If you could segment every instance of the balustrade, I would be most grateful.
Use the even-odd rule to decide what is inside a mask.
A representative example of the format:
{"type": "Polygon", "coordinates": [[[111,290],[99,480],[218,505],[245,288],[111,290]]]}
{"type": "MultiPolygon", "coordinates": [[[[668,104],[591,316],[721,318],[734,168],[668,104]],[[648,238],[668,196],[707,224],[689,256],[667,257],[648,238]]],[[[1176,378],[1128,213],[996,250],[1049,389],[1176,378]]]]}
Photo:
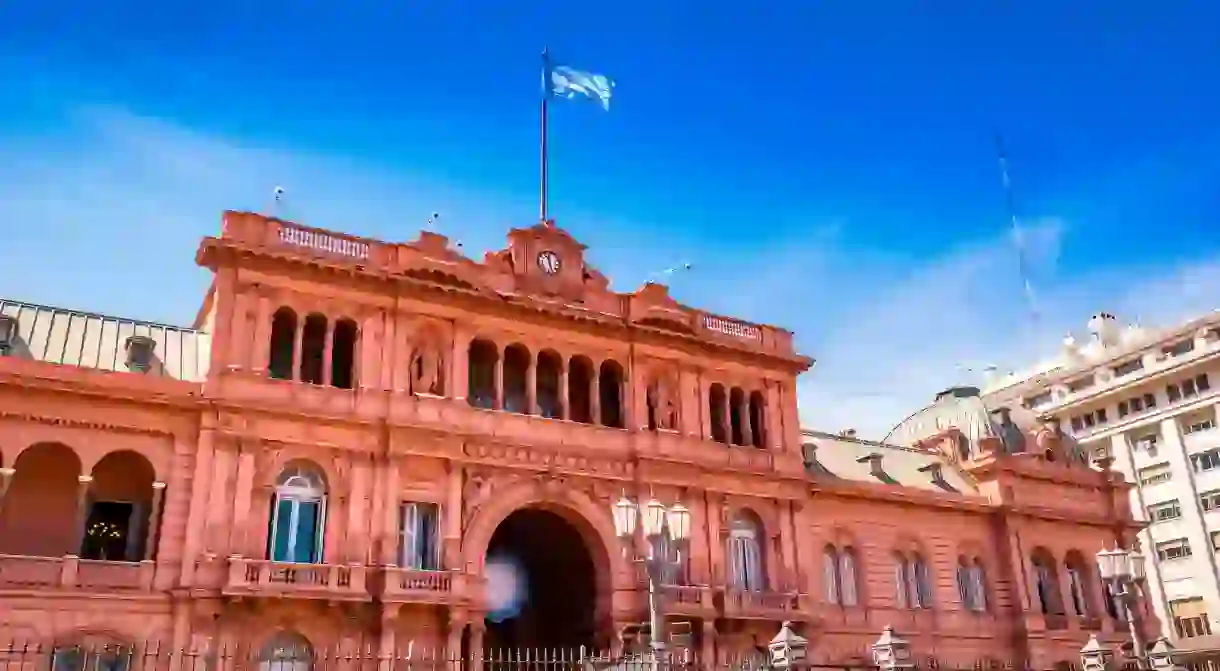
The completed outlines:
{"type": "Polygon", "coordinates": [[[74,556],[54,557],[43,557],[12,555],[0,555],[0,589],[63,589],[98,592],[149,592],[152,588],[155,565],[153,561],[129,562],[86,560],[74,556]]]}
{"type": "Polygon", "coordinates": [[[785,592],[757,591],[726,588],[722,593],[724,617],[747,619],[787,619],[797,610],[798,604],[797,594],[785,592]]]}
{"type": "Polygon", "coordinates": [[[384,602],[415,602],[432,603],[445,602],[462,591],[461,575],[453,572],[419,570],[389,566],[382,569],[382,586],[381,597],[384,602]]]}
{"type": "Polygon", "coordinates": [[[229,561],[229,571],[223,591],[227,594],[256,596],[314,598],[334,600],[362,600],[370,597],[366,584],[366,567],[358,565],[305,564],[233,557],[229,561]]]}

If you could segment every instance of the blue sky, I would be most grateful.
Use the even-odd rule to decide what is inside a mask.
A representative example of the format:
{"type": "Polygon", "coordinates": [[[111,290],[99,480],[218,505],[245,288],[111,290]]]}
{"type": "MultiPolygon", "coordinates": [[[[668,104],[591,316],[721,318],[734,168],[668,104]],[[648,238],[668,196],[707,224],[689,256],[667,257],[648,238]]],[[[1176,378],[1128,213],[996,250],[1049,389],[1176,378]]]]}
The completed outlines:
{"type": "Polygon", "coordinates": [[[618,81],[613,109],[562,102],[552,112],[552,214],[590,248],[591,258],[625,292],[667,267],[689,260],[696,270],[671,278],[674,294],[697,307],[792,328],[819,366],[801,381],[803,417],[827,431],[852,426],[877,437],[940,388],[969,378],[984,363],[1013,368],[1055,348],[1062,335],[1102,308],[1148,325],[1215,308],[1220,281],[1220,151],[1220,42],[1214,38],[1220,7],[1209,3],[1053,2],[805,2],[778,0],[769,3],[617,2],[278,3],[219,0],[196,7],[128,0],[115,3],[7,3],[0,10],[0,221],[5,222],[0,295],[164,321],[188,322],[197,310],[208,276],[192,264],[199,237],[217,232],[223,208],[268,210],[275,184],[289,190],[283,214],[309,224],[392,240],[413,239],[433,210],[442,213],[439,227],[475,253],[502,246],[504,230],[537,219],[538,66],[543,45],[562,62],[611,75],[618,81]],[[1040,318],[1029,319],[1000,188],[992,132],[1003,129],[1027,235],[1040,318]]]}

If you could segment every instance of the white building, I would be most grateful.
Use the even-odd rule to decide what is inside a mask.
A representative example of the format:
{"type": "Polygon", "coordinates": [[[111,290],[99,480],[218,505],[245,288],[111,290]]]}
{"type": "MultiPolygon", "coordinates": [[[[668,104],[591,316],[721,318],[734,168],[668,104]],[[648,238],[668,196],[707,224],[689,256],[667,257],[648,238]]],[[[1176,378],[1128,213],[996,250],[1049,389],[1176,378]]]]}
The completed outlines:
{"type": "Polygon", "coordinates": [[[1095,458],[1113,457],[1113,467],[1137,485],[1130,500],[1136,517],[1151,522],[1140,538],[1148,559],[1148,587],[1166,633],[1181,647],[1214,646],[1213,631],[1220,635],[1220,581],[1216,553],[1220,545],[1220,430],[1216,430],[1220,390],[1220,315],[1220,310],[1173,328],[1151,329],[1121,326],[1113,314],[1101,313],[1089,320],[1090,339],[1082,344],[1069,335],[1058,358],[1026,373],[992,379],[983,393],[990,407],[1021,405],[1059,420],[1095,458]]]}

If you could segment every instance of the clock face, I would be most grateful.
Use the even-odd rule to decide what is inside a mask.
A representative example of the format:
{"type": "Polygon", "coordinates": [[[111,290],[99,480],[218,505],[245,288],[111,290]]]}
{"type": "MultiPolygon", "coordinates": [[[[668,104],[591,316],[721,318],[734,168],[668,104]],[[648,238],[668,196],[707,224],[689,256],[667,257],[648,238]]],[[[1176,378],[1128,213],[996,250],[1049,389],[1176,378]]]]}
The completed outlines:
{"type": "Polygon", "coordinates": [[[559,272],[561,264],[560,258],[554,251],[542,251],[537,258],[537,262],[540,269],[545,273],[549,275],[554,275],[559,272]]]}

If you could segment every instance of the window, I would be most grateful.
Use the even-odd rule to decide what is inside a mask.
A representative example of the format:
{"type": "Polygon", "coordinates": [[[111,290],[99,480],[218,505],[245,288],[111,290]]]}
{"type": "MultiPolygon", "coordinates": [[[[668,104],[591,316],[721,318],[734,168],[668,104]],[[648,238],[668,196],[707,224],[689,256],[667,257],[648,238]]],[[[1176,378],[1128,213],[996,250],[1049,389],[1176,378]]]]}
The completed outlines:
{"type": "Polygon", "coordinates": [[[1181,356],[1194,350],[1194,339],[1187,339],[1167,347],[1162,350],[1165,355],[1169,357],[1181,356]]]}
{"type": "Polygon", "coordinates": [[[1206,451],[1190,455],[1192,464],[1195,470],[1200,472],[1213,470],[1220,467],[1220,448],[1216,448],[1206,451]]]}
{"type": "Polygon", "coordinates": [[[1155,544],[1155,549],[1159,559],[1163,561],[1168,561],[1192,557],[1192,552],[1188,540],[1183,538],[1155,544]]]}
{"type": "Polygon", "coordinates": [[[896,591],[898,598],[898,603],[900,608],[923,609],[931,608],[931,587],[927,565],[921,555],[914,553],[908,556],[900,553],[895,555],[896,571],[896,591]]]}
{"type": "Polygon", "coordinates": [[[1135,449],[1146,452],[1150,456],[1155,456],[1157,453],[1157,449],[1159,438],[1158,434],[1150,434],[1141,436],[1132,440],[1132,444],[1135,449]]]}
{"type": "Polygon", "coordinates": [[[1094,384],[1094,378],[1092,375],[1066,383],[1069,393],[1073,393],[1081,391],[1090,387],[1094,384]]]}
{"type": "Polygon", "coordinates": [[[1120,418],[1124,417],[1130,414],[1135,414],[1156,408],[1156,400],[1154,394],[1148,393],[1141,396],[1135,396],[1118,403],[1118,413],[1120,418]]]}
{"type": "Polygon", "coordinates": [[[1027,398],[1025,402],[1026,407],[1032,409],[1038,409],[1051,404],[1053,400],[1053,395],[1051,391],[1047,391],[1040,394],[1027,398]]]}
{"type": "Polygon", "coordinates": [[[58,648],[52,652],[51,671],[126,671],[130,668],[133,650],[125,646],[109,645],[87,647],[82,646],[58,648]]]}
{"type": "Polygon", "coordinates": [[[440,562],[439,507],[431,503],[405,502],[400,505],[400,523],[399,564],[407,569],[432,571],[439,570],[440,562]]]}
{"type": "Polygon", "coordinates": [[[326,491],[321,478],[314,469],[298,466],[286,469],[281,475],[273,497],[268,544],[268,554],[271,561],[298,563],[319,563],[322,557],[326,507],[326,491]]]}
{"type": "Polygon", "coordinates": [[[1183,428],[1183,434],[1189,434],[1196,433],[1213,429],[1215,425],[1214,419],[1209,418],[1190,419],[1185,422],[1183,428]]]}
{"type": "Polygon", "coordinates": [[[1170,601],[1170,612],[1173,619],[1175,629],[1179,637],[1190,638],[1212,634],[1204,600],[1199,598],[1170,601]]]}
{"type": "Polygon", "coordinates": [[[1183,515],[1177,498],[1169,501],[1148,506],[1147,509],[1149,520],[1154,523],[1178,519],[1183,515]]]}
{"type": "Polygon", "coordinates": [[[959,557],[957,572],[957,583],[960,601],[967,610],[974,612],[983,612],[987,609],[986,586],[985,574],[980,560],[976,558],[959,557]]]}
{"type": "Polygon", "coordinates": [[[1037,593],[1042,614],[1063,615],[1063,609],[1059,594],[1057,583],[1057,577],[1050,557],[1035,557],[1033,561],[1037,593]]]}
{"type": "Polygon", "coordinates": [[[1069,594],[1072,604],[1074,614],[1081,616],[1087,616],[1089,612],[1085,589],[1085,581],[1082,569],[1077,566],[1068,566],[1066,570],[1069,584],[1069,594]]]}
{"type": "Polygon", "coordinates": [[[1177,384],[1170,384],[1166,386],[1166,391],[1168,399],[1171,403],[1176,402],[1182,399],[1182,392],[1177,384]]]}
{"type": "Polygon", "coordinates": [[[836,604],[848,607],[858,605],[858,596],[856,570],[856,560],[854,548],[850,546],[840,549],[833,545],[827,545],[824,551],[823,563],[826,598],[829,603],[836,604]]]}
{"type": "Polygon", "coordinates": [[[1114,367],[1113,372],[1115,377],[1121,377],[1142,370],[1144,366],[1142,358],[1137,358],[1114,367]]]}
{"type": "Polygon", "coordinates": [[[1206,512],[1220,510],[1220,489],[1202,493],[1199,496],[1202,509],[1206,512]]]}
{"type": "Polygon", "coordinates": [[[1112,450],[1109,444],[1104,443],[1094,447],[1092,451],[1094,459],[1098,460],[1112,457],[1112,450]]]}
{"type": "Polygon", "coordinates": [[[1142,468],[1137,471],[1137,476],[1140,484],[1144,486],[1149,486],[1169,482],[1172,476],[1170,465],[1166,462],[1161,463],[1142,468]]]}
{"type": "Polygon", "coordinates": [[[663,584],[672,585],[686,585],[688,577],[688,563],[689,557],[681,552],[679,544],[672,541],[667,521],[663,528],[663,533],[654,541],[656,556],[667,559],[663,569],[661,578],[663,584]]]}
{"type": "Polygon", "coordinates": [[[1076,416],[1071,418],[1070,422],[1073,430],[1078,431],[1106,424],[1108,420],[1107,414],[1104,408],[1099,409],[1076,416]]]}
{"type": "Polygon", "coordinates": [[[1195,377],[1195,385],[1201,394],[1210,390],[1210,383],[1207,374],[1201,374],[1195,377]]]}
{"type": "Polygon", "coordinates": [[[742,511],[733,520],[728,540],[728,557],[730,586],[739,589],[751,591],[763,591],[766,584],[760,540],[761,534],[761,526],[751,514],[742,511]]]}

